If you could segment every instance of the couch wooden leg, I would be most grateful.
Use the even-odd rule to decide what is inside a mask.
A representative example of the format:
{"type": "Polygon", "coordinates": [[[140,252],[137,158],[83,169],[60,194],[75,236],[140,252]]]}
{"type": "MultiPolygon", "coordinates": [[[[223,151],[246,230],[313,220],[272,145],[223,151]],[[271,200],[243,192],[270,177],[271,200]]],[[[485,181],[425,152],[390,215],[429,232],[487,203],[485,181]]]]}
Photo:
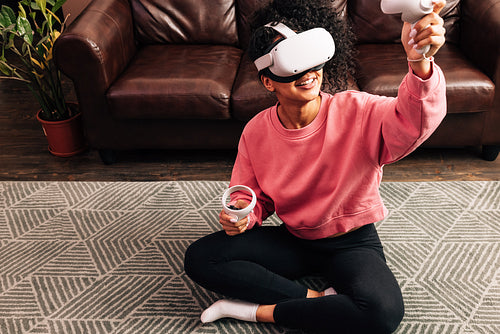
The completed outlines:
{"type": "Polygon", "coordinates": [[[117,153],[115,150],[109,149],[100,149],[99,151],[98,149],[99,155],[103,163],[107,165],[110,165],[116,162],[117,160],[117,153]]]}
{"type": "Polygon", "coordinates": [[[499,153],[500,149],[500,146],[487,145],[483,145],[482,148],[481,156],[484,160],[489,161],[494,161],[497,157],[499,153]]]}

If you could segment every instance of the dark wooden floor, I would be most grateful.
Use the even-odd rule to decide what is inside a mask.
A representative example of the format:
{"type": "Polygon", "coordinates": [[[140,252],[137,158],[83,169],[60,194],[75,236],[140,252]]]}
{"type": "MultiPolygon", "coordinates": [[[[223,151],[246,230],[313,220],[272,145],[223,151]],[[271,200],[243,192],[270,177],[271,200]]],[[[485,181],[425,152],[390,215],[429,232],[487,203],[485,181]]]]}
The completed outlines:
{"type": "MultiPolygon", "coordinates": [[[[234,151],[186,152],[158,151],[138,152],[122,152],[117,163],[109,166],[102,164],[96,151],[90,150],[78,156],[67,158],[54,157],[47,151],[47,144],[40,126],[34,117],[35,112],[38,108],[37,104],[23,85],[12,81],[0,80],[0,180],[34,180],[121,181],[192,180],[229,180],[235,155],[234,151]]],[[[448,180],[500,180],[500,158],[493,162],[488,162],[479,158],[477,148],[463,148],[461,149],[419,149],[401,161],[384,167],[384,181],[425,181],[448,180]]],[[[68,88],[70,97],[72,88],[68,88]]]]}

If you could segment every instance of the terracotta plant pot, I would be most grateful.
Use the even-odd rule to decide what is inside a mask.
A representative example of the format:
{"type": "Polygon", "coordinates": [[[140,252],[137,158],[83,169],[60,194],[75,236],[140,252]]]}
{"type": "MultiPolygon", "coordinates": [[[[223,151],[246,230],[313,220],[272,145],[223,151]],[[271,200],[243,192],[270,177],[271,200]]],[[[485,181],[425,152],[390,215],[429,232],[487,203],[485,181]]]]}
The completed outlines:
{"type": "Polygon", "coordinates": [[[37,114],[37,119],[42,125],[42,127],[48,142],[48,149],[53,155],[61,157],[68,157],[73,156],[82,152],[86,149],[86,144],[83,132],[81,112],[68,119],[61,121],[47,121],[40,118],[41,109],[37,114]]]}

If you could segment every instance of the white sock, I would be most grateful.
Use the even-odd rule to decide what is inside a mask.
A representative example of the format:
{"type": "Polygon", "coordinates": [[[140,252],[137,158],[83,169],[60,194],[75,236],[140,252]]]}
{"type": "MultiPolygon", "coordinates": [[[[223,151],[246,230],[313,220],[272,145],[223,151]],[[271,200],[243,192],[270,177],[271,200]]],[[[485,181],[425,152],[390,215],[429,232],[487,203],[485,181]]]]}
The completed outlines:
{"type": "Polygon", "coordinates": [[[219,319],[227,317],[245,321],[256,322],[256,315],[257,309],[259,305],[239,300],[222,299],[216,302],[209,307],[202,313],[201,317],[201,321],[204,323],[212,322],[219,319]]]}
{"type": "Polygon", "coordinates": [[[338,294],[337,293],[333,287],[331,287],[325,290],[324,291],[324,296],[334,295],[338,294]]]}

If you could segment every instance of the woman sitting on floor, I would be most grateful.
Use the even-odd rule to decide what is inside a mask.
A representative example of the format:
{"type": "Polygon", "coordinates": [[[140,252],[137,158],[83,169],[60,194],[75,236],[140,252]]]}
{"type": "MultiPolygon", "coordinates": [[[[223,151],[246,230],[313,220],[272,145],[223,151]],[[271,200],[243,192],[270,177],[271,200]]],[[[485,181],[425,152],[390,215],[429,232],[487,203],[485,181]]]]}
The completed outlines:
{"type": "MultiPolygon", "coordinates": [[[[331,95],[320,90],[326,71],[328,86],[345,89],[349,72],[345,66],[350,63],[350,34],[343,21],[335,18],[314,1],[275,1],[263,10],[261,25],[253,34],[249,54],[259,67],[259,76],[265,88],[276,94],[279,102],[255,116],[246,126],[241,137],[230,185],[242,184],[254,189],[258,199],[254,212],[238,222],[222,210],[219,218],[223,229],[191,244],[185,254],[185,270],[189,277],[205,288],[232,298],[219,300],[202,313],[202,322],[210,322],[226,317],[248,321],[271,322],[287,327],[309,331],[335,333],[389,333],[395,330],[403,318],[404,308],[400,287],[387,263],[374,223],[386,218],[387,212],[378,191],[382,176],[382,165],[398,161],[419,146],[439,125],[446,113],[445,80],[442,72],[432,58],[445,42],[443,21],[438,14],[445,5],[445,0],[437,0],[434,5],[434,12],[422,18],[413,29],[405,22],[402,31],[402,40],[410,70],[400,85],[397,98],[383,97],[357,91],[344,91],[331,95]],[[284,76],[273,72],[273,63],[265,64],[267,55],[294,34],[289,31],[307,31],[317,26],[327,28],[333,37],[336,47],[333,60],[313,67],[296,75],[284,76]],[[331,287],[323,291],[314,291],[297,283],[296,279],[314,274],[323,276],[331,287]],[[275,212],[284,223],[280,226],[261,226],[263,221],[275,212]],[[415,50],[429,44],[431,49],[424,56],[415,50]]],[[[245,208],[251,200],[247,193],[237,192],[230,199],[237,208],[245,208]]],[[[397,63],[406,59],[392,59],[397,63]]]]}

